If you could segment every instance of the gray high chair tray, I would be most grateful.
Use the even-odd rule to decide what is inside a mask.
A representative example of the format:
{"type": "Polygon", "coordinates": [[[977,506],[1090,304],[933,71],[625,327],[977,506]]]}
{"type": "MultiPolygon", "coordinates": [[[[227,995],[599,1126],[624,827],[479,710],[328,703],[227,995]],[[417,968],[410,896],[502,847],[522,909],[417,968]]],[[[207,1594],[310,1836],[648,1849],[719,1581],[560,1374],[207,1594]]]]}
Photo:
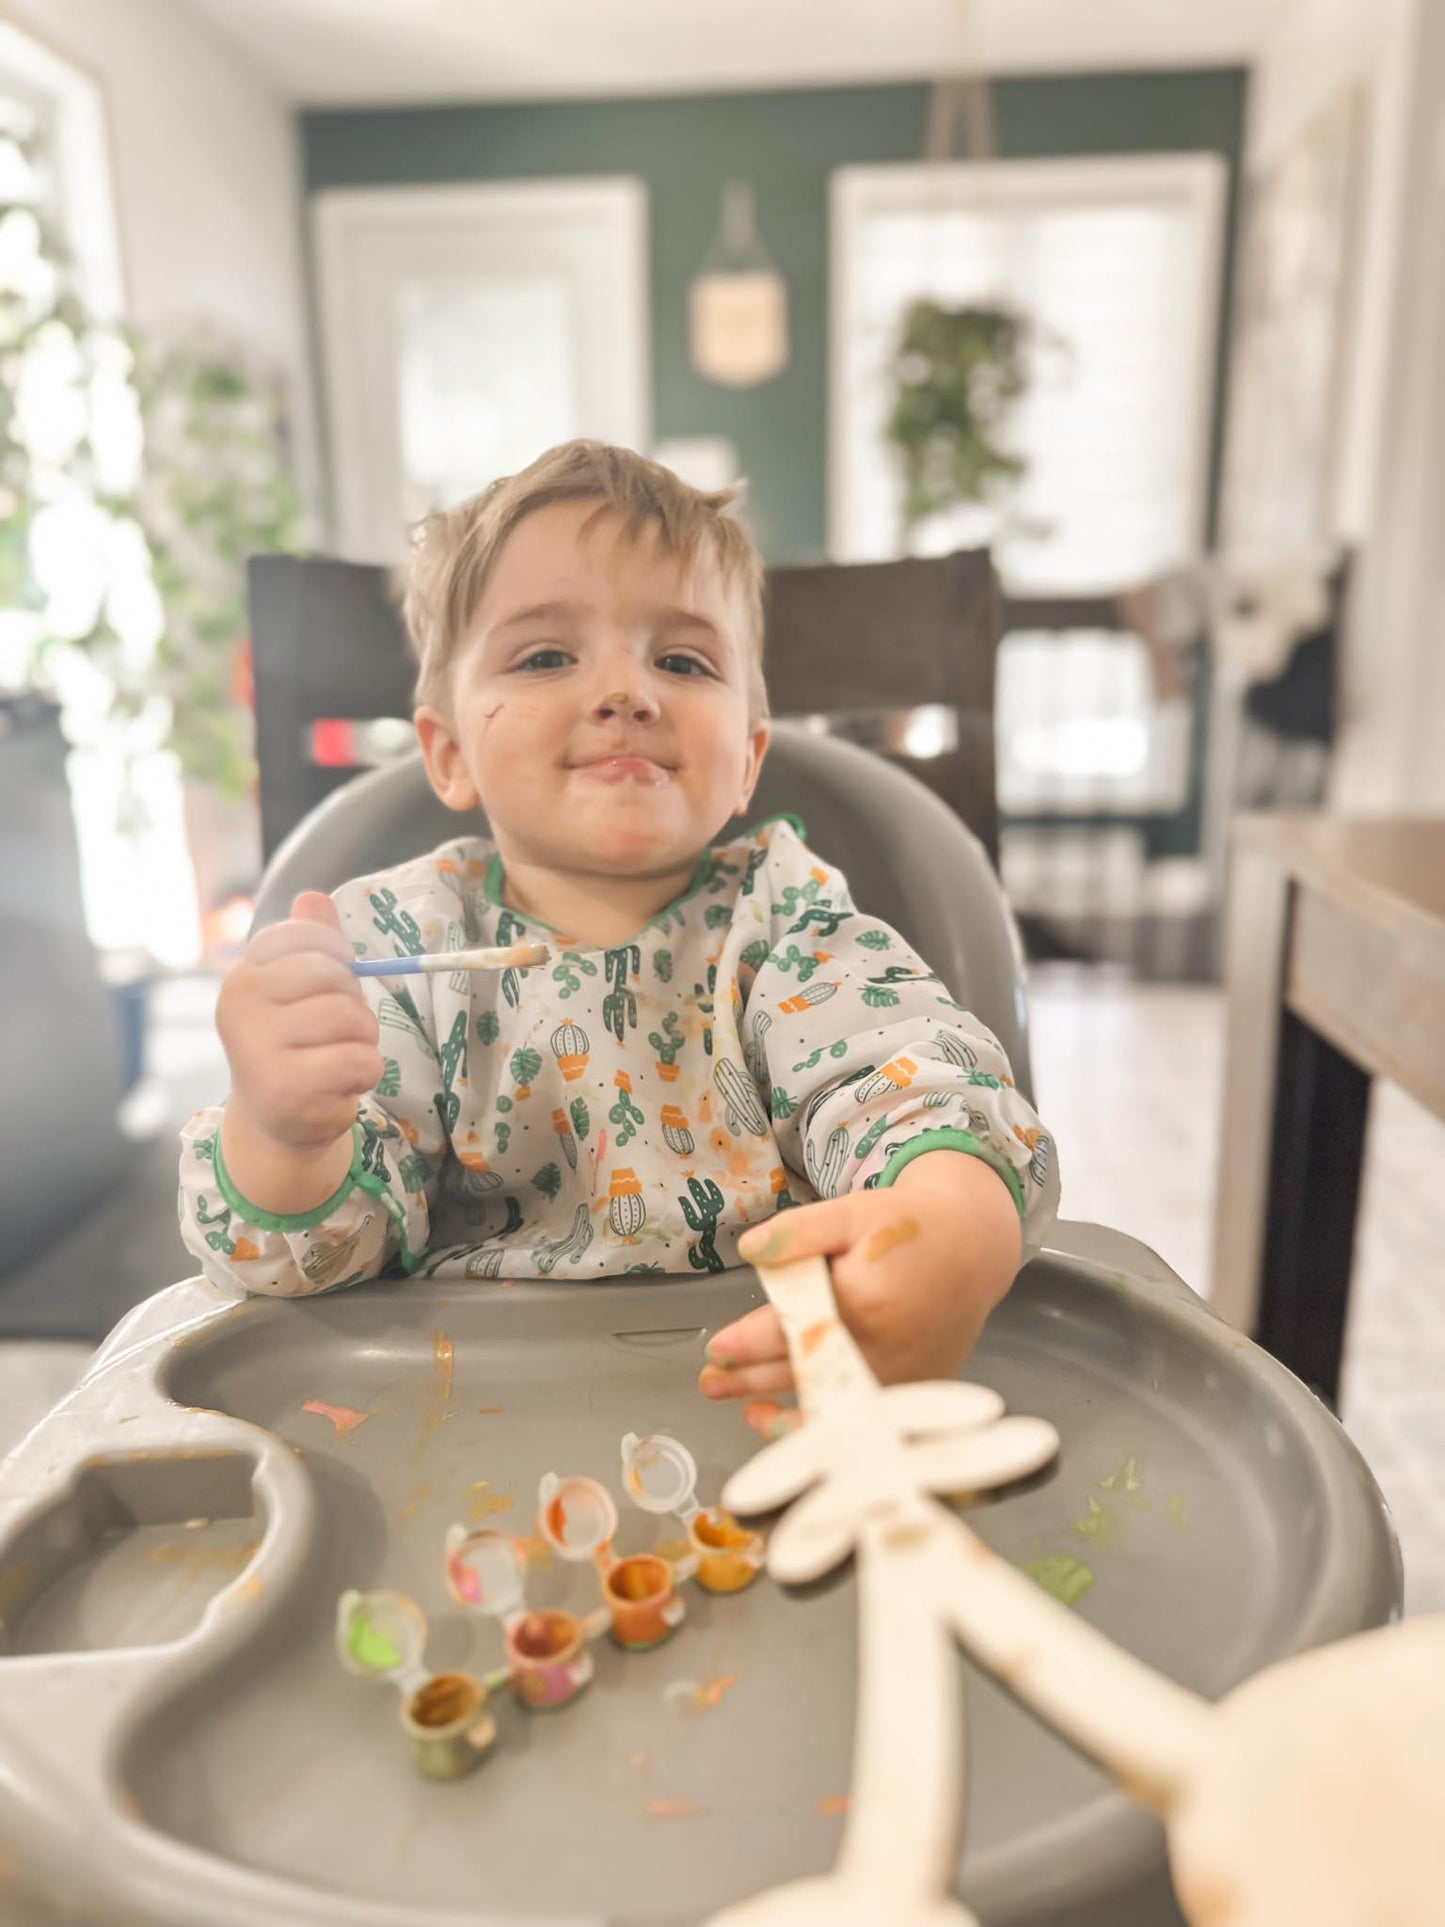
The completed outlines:
{"type": "MultiPolygon", "coordinates": [[[[497,1745],[469,1778],[438,1785],[415,1774],[391,1687],[345,1674],[333,1648],[337,1595],[350,1586],[409,1592],[429,1619],[428,1665],[483,1671],[501,1661],[501,1633],[451,1604],[440,1561],[446,1527],[471,1516],[526,1536],[544,1471],[595,1475],[617,1493],[621,1435],[663,1429],[692,1447],[704,1504],[756,1444],[735,1407],[709,1404],[694,1389],[704,1338],[759,1298],[751,1273],[586,1285],[385,1283],[304,1301],[229,1300],[199,1280],[162,1291],[120,1327],[81,1386],[17,1449],[0,1480],[0,1859],[19,1918],[249,1927],[265,1924],[694,1923],[731,1901],[832,1864],[849,1777],[856,1649],[852,1576],[787,1595],[766,1576],[730,1597],[684,1587],[688,1616],[666,1646],[630,1653],[598,1641],[596,1680],[573,1705],[537,1714],[496,1693],[497,1745]],[[368,1415],[344,1437],[312,1401],[368,1415]],[[450,1397],[438,1359],[437,1333],[452,1345],[450,1397]]],[[[1074,1609],[1168,1674],[1212,1698],[1283,1655],[1384,1621],[1398,1606],[1398,1558],[1379,1494],[1364,1464],[1325,1409],[1269,1357],[1212,1316],[1142,1245],[1094,1226],[1065,1226],[993,1318],[969,1374],[1056,1426],[1064,1443],[1054,1468],[975,1515],[983,1537],[1014,1562],[1072,1558],[1094,1578],[1074,1609]]],[[[1173,1921],[1158,1827],[990,1683],[967,1673],[968,1810],[960,1889],[988,1927],[1145,1927],[1173,1921]]],[[[596,1572],[558,1563],[539,1571],[530,1603],[596,1604],[596,1572]]],[[[641,1548],[675,1528],[622,1504],[621,1551],[641,1548]]]]}

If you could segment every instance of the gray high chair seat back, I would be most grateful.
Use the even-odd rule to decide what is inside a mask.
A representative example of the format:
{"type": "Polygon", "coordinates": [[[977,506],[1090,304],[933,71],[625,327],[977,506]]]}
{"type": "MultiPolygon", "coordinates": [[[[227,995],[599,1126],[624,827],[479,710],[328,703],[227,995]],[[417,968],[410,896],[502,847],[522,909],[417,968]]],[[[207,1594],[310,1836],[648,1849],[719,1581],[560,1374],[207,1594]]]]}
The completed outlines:
{"type": "MultiPolygon", "coordinates": [[[[988,1025],[1006,1051],[1018,1086],[1032,1093],[1021,946],[1006,900],[981,843],[952,811],[916,779],[858,747],[784,723],[778,723],[750,809],[722,832],[724,839],[767,817],[789,812],[803,820],[810,848],[845,872],[858,906],[894,926],[941,977],[954,996],[988,1025]]],[[[304,889],[333,889],[351,877],[393,866],[459,835],[487,832],[484,815],[452,813],[434,797],[419,754],[353,779],[316,806],[276,850],[259,888],[256,927],[285,918],[294,895],[304,889]]]]}

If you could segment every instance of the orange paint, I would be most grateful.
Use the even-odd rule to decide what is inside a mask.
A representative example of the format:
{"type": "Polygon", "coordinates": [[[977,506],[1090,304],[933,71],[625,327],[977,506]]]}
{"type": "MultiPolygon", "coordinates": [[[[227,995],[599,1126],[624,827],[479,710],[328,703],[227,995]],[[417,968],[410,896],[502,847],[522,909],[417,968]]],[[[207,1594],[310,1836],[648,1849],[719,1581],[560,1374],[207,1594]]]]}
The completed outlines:
{"type": "Polygon", "coordinates": [[[548,1530],[557,1541],[565,1543],[568,1524],[567,1515],[561,1494],[552,1500],[548,1509],[547,1518],[548,1530]]]}
{"type": "Polygon", "coordinates": [[[492,1491],[489,1482],[484,1480],[474,1482],[466,1488],[468,1495],[468,1521],[475,1524],[511,1508],[512,1500],[508,1497],[492,1491]]]}
{"type": "Polygon", "coordinates": [[[920,1227],[915,1219],[905,1218],[879,1228],[864,1245],[864,1257],[870,1261],[877,1261],[899,1246],[915,1239],[920,1234],[920,1227]]]}
{"type": "Polygon", "coordinates": [[[490,1407],[476,1408],[478,1415],[501,1415],[506,1409],[500,1406],[488,1406],[490,1407]]]}
{"type": "Polygon", "coordinates": [[[433,1348],[437,1367],[439,1391],[442,1402],[446,1403],[451,1397],[454,1367],[454,1346],[445,1331],[439,1330],[433,1334],[433,1348]]]}
{"type": "Polygon", "coordinates": [[[708,1809],[686,1799],[655,1799],[646,1803],[646,1811],[649,1817],[657,1819],[679,1819],[704,1815],[708,1809]]]}
{"type": "Polygon", "coordinates": [[[837,1320],[827,1319],[816,1322],[805,1329],[801,1335],[799,1342],[801,1350],[805,1356],[811,1355],[835,1327],[837,1320]]]}
{"type": "Polygon", "coordinates": [[[234,1249],[230,1255],[239,1263],[256,1260],[260,1255],[260,1249],[243,1236],[235,1241],[234,1249]]]}
{"type": "Polygon", "coordinates": [[[692,1708],[699,1712],[714,1710],[721,1702],[726,1693],[737,1683],[738,1675],[733,1672],[706,1681],[696,1689],[692,1697],[692,1708]]]}
{"type": "Polygon", "coordinates": [[[348,1407],[329,1404],[320,1400],[310,1400],[302,1404],[301,1411],[328,1419],[333,1424],[337,1438],[348,1438],[371,1414],[348,1407]]]}
{"type": "Polygon", "coordinates": [[[822,1798],[816,1804],[816,1811],[820,1816],[829,1817],[847,1812],[850,1806],[850,1797],[846,1795],[833,1795],[822,1798]]]}

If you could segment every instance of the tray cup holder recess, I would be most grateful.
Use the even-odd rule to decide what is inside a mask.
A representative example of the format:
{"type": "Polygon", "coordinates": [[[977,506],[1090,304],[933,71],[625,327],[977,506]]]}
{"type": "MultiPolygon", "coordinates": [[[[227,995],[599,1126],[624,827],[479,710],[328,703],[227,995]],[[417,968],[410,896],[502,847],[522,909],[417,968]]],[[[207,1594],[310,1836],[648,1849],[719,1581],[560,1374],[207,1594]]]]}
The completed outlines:
{"type": "Polygon", "coordinates": [[[228,1450],[214,1453],[114,1455],[90,1459],[67,1489],[0,1548],[0,1657],[158,1646],[183,1638],[198,1624],[210,1600],[235,1581],[250,1561],[263,1533],[252,1490],[255,1458],[228,1450]]]}

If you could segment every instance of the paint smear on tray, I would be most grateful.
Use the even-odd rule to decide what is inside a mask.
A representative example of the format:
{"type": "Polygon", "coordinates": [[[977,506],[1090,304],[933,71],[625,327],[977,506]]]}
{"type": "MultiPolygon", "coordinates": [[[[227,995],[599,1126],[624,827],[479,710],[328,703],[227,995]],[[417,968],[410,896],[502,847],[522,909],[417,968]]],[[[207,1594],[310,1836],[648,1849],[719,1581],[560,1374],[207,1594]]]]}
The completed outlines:
{"type": "Polygon", "coordinates": [[[441,1401],[444,1405],[451,1399],[454,1371],[454,1346],[445,1331],[439,1330],[433,1334],[433,1346],[441,1401]]]}
{"type": "Polygon", "coordinates": [[[480,1480],[472,1483],[466,1488],[467,1516],[469,1523],[478,1524],[487,1518],[510,1509],[513,1503],[510,1497],[493,1491],[488,1481],[480,1480]]]}
{"type": "Polygon", "coordinates": [[[684,1713],[700,1713],[715,1710],[729,1690],[737,1683],[738,1675],[734,1672],[721,1675],[710,1675],[700,1683],[691,1679],[674,1681],[665,1690],[664,1697],[669,1706],[684,1713]]]}
{"type": "Polygon", "coordinates": [[[336,1437],[346,1439],[371,1415],[351,1407],[329,1404],[320,1400],[308,1400],[301,1406],[302,1411],[329,1420],[335,1428],[336,1437]]]}
{"type": "Polygon", "coordinates": [[[851,1805],[850,1796],[843,1794],[826,1796],[816,1803],[816,1811],[820,1816],[829,1817],[846,1813],[851,1805]]]}
{"type": "Polygon", "coordinates": [[[1183,1531],[1188,1529],[1189,1524],[1184,1497],[1181,1493],[1170,1494],[1166,1501],[1166,1514],[1178,1530],[1183,1531]]]}
{"type": "Polygon", "coordinates": [[[1066,1606],[1071,1606],[1091,1589],[1095,1576],[1089,1566],[1067,1554],[1057,1554],[1043,1557],[1024,1563],[1020,1569],[1041,1588],[1066,1606]]]}
{"type": "Polygon", "coordinates": [[[1106,1491],[1119,1490],[1129,1494],[1135,1494],[1141,1491],[1141,1482],[1138,1471],[1136,1455],[1130,1455],[1118,1470],[1100,1481],[1100,1489],[1106,1491]]]}
{"type": "Polygon", "coordinates": [[[415,1484],[410,1495],[397,1518],[397,1525],[406,1524],[414,1517],[421,1506],[431,1495],[432,1487],[426,1482],[422,1481],[415,1484]]]}
{"type": "Polygon", "coordinates": [[[646,1813],[653,1819],[679,1819],[702,1816],[708,1812],[706,1808],[686,1799],[654,1799],[646,1803],[646,1813]]]}

